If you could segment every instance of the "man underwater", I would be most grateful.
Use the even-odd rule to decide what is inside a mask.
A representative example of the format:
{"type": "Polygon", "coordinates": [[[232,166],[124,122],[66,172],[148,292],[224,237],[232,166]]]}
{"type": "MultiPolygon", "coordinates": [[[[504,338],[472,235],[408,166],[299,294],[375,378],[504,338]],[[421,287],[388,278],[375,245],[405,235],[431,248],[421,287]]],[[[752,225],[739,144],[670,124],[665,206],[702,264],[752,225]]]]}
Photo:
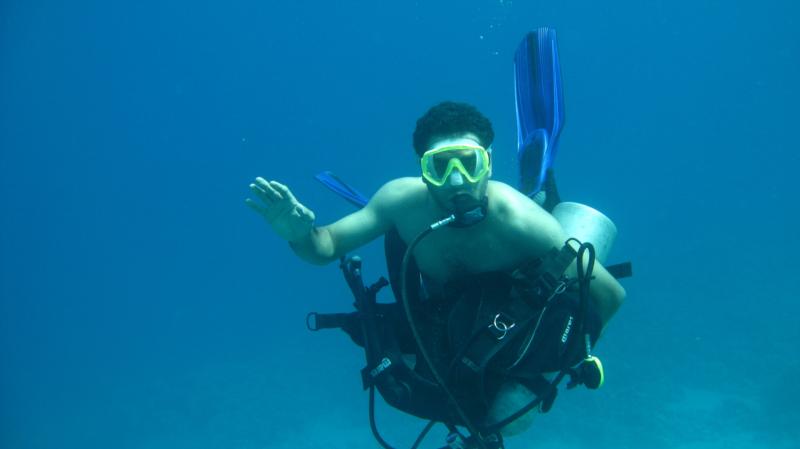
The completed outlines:
{"type": "MultiPolygon", "coordinates": [[[[561,249],[568,238],[561,226],[549,213],[524,194],[504,183],[490,180],[492,170],[491,147],[494,136],[491,122],[472,106],[464,103],[444,102],[433,107],[418,120],[413,136],[413,146],[420,160],[421,176],[390,180],[376,192],[365,207],[326,226],[315,226],[315,213],[297,200],[286,185],[259,177],[249,186],[255,199],[247,198],[246,203],[264,217],[277,234],[288,242],[298,256],[313,264],[326,264],[383,235],[394,228],[407,245],[430,225],[460,210],[478,205],[484,212],[476,223],[461,227],[445,226],[421,240],[412,252],[427,291],[439,291],[452,281],[489,272],[510,272],[533,259],[542,258],[554,249],[561,249]]],[[[625,299],[625,290],[599,263],[595,263],[589,289],[590,306],[600,333],[625,299]]],[[[520,382],[506,381],[492,401],[488,421],[498,421],[519,408],[535,394],[520,382]]],[[[520,433],[531,423],[532,412],[501,429],[504,436],[520,433]]],[[[576,278],[577,263],[573,261],[564,274],[576,278]]]]}

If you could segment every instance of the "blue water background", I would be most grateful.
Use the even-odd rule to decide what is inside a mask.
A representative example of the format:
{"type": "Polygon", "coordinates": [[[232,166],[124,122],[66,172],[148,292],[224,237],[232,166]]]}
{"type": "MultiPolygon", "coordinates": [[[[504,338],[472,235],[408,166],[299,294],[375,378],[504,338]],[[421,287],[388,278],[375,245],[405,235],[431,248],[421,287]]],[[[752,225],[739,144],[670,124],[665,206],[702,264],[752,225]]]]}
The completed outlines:
{"type": "MultiPolygon", "coordinates": [[[[558,29],[568,117],[556,166],[562,198],[594,205],[615,220],[620,232],[611,261],[633,260],[636,276],[624,282],[629,296],[598,347],[608,374],[604,389],[562,392],[555,408],[523,436],[507,440],[507,448],[796,448],[800,437],[797,286],[799,153],[800,7],[789,1],[598,1],[240,2],[144,1],[140,2],[3,0],[0,9],[0,446],[7,449],[316,448],[373,448],[359,376],[363,355],[341,332],[309,333],[302,322],[307,311],[345,311],[353,302],[335,265],[316,267],[300,261],[243,202],[255,175],[284,181],[324,224],[352,210],[311,178],[319,170],[331,169],[369,195],[392,177],[417,175],[410,137],[416,118],[439,100],[473,102],[495,125],[495,179],[515,183],[515,131],[512,80],[512,53],[525,32],[546,24],[558,29]]],[[[377,418],[386,438],[408,448],[424,423],[381,405],[377,418]]],[[[361,250],[369,278],[384,274],[379,243],[361,250]]],[[[441,447],[441,429],[423,447],[441,447]]]]}

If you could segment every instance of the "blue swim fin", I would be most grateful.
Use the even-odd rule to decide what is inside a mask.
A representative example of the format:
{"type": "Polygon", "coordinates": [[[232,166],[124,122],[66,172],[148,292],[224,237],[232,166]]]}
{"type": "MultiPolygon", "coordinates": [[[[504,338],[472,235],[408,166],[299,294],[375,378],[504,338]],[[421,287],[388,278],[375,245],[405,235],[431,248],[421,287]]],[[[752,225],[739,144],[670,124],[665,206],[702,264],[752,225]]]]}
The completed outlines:
{"type": "Polygon", "coordinates": [[[350,186],[330,171],[325,171],[316,175],[315,178],[331,190],[342,197],[357,208],[362,208],[368,203],[369,199],[365,196],[350,186]]]}
{"type": "Polygon", "coordinates": [[[527,35],[517,48],[514,59],[515,71],[515,95],[518,138],[519,190],[531,197],[541,190],[545,180],[547,171],[551,168],[558,148],[558,140],[564,121],[564,106],[560,68],[555,29],[543,27],[527,35]]]}

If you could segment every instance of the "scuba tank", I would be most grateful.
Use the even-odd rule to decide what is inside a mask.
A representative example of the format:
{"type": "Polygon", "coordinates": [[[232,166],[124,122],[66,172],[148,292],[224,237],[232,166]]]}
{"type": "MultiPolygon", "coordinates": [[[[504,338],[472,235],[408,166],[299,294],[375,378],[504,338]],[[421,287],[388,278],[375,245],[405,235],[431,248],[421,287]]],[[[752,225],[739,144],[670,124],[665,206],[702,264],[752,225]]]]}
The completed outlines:
{"type": "Polygon", "coordinates": [[[582,242],[591,242],[596,250],[596,258],[601,264],[606,261],[613,245],[617,234],[617,229],[612,220],[598,210],[586,205],[574,202],[560,202],[551,212],[553,216],[563,227],[568,237],[574,238],[582,242]]]}

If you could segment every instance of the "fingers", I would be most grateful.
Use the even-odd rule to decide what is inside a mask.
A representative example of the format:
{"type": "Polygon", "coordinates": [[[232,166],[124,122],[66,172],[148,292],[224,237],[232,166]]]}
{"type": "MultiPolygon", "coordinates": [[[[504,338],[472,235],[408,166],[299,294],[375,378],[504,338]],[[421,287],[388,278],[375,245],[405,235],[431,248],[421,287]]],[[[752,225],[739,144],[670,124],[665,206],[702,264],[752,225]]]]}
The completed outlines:
{"type": "Polygon", "coordinates": [[[269,185],[284,198],[288,199],[293,203],[297,203],[296,199],[288,187],[276,181],[270,181],[269,185]]]}
{"type": "Polygon", "coordinates": [[[258,176],[253,184],[252,182],[249,187],[253,193],[267,205],[271,205],[285,198],[264,179],[258,176]]]}
{"type": "Polygon", "coordinates": [[[258,201],[250,198],[246,198],[245,202],[249,207],[263,216],[271,223],[280,217],[284,216],[288,213],[305,222],[313,222],[315,218],[314,213],[298,202],[287,186],[275,181],[268,181],[261,177],[257,177],[249,186],[258,201]]]}
{"type": "Polygon", "coordinates": [[[246,205],[258,213],[263,215],[267,212],[266,208],[261,206],[250,198],[246,198],[245,201],[246,205]]]}
{"type": "Polygon", "coordinates": [[[315,220],[315,213],[303,205],[297,202],[296,210],[298,214],[304,221],[313,223],[315,220]]]}

